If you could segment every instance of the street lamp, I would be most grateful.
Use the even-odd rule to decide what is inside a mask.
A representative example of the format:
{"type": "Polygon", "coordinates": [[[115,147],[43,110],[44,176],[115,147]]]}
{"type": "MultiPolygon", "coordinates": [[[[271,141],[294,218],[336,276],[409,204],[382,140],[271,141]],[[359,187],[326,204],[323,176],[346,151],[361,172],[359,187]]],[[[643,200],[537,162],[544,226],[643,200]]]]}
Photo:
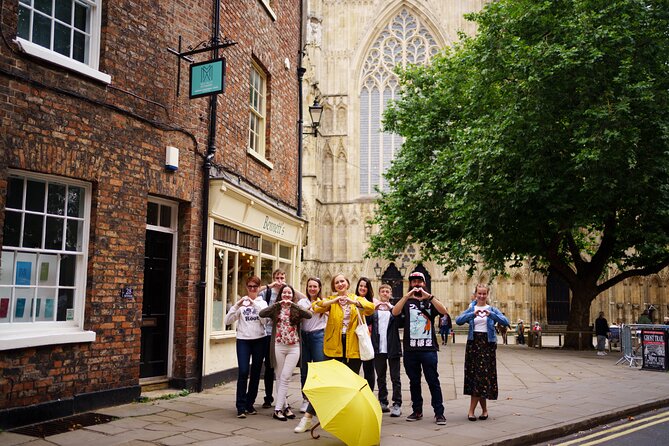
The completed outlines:
{"type": "Polygon", "coordinates": [[[313,104],[308,107],[309,114],[311,119],[311,125],[313,132],[313,136],[316,137],[318,136],[317,128],[319,127],[323,111],[323,106],[319,104],[318,100],[316,97],[313,104]]]}

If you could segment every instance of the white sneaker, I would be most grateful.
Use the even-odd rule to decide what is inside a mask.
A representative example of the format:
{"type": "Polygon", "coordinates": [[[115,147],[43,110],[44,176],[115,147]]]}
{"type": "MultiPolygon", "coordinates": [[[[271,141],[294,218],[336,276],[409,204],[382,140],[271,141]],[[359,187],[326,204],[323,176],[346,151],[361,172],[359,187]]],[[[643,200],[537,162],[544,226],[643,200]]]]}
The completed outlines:
{"type": "Polygon", "coordinates": [[[312,428],[312,418],[302,417],[298,425],[294,428],[294,432],[297,433],[303,433],[312,428]]]}
{"type": "Polygon", "coordinates": [[[390,417],[400,417],[402,412],[401,411],[401,406],[397,405],[398,404],[393,404],[392,408],[390,410],[390,417]]]}
{"type": "Polygon", "coordinates": [[[598,351],[597,354],[598,356],[602,356],[607,354],[606,353],[602,351],[598,351]]]}
{"type": "Polygon", "coordinates": [[[306,399],[304,399],[302,405],[301,405],[299,410],[301,413],[305,413],[309,405],[309,401],[306,399]]]}

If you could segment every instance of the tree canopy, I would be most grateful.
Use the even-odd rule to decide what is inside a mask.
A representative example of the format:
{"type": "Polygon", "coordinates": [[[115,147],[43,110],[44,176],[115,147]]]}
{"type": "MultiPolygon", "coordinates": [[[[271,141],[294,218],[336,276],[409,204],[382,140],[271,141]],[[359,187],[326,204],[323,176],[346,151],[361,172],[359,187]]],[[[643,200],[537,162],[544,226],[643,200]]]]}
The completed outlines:
{"type": "Polygon", "coordinates": [[[392,258],[408,244],[418,244],[425,260],[434,260],[448,270],[461,266],[485,267],[501,272],[510,264],[528,259],[536,270],[552,266],[567,282],[573,291],[572,312],[580,299],[589,306],[598,293],[630,276],[651,274],[669,265],[669,0],[502,0],[489,3],[482,11],[466,16],[478,24],[476,36],[461,35],[459,42],[432,60],[430,66],[413,66],[399,73],[403,92],[384,114],[384,130],[402,135],[406,140],[386,174],[391,190],[380,195],[375,221],[380,231],[371,238],[370,254],[392,258]]]}

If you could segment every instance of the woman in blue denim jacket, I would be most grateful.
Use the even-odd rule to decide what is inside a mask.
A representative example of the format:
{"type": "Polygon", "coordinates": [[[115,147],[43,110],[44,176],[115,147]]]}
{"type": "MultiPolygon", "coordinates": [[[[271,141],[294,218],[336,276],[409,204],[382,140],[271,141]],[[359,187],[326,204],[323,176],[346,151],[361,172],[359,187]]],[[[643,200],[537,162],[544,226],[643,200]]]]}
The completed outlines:
{"type": "Polygon", "coordinates": [[[482,413],[477,419],[482,420],[488,419],[487,399],[496,400],[498,395],[498,389],[496,365],[496,357],[497,339],[495,329],[495,322],[505,326],[509,326],[508,320],[498,309],[487,304],[489,289],[487,285],[477,284],[475,291],[476,300],[461,314],[456,319],[456,325],[462,325],[469,322],[469,330],[465,355],[465,371],[464,394],[471,396],[468,418],[471,421],[476,421],[475,410],[477,405],[481,406],[482,413]]]}

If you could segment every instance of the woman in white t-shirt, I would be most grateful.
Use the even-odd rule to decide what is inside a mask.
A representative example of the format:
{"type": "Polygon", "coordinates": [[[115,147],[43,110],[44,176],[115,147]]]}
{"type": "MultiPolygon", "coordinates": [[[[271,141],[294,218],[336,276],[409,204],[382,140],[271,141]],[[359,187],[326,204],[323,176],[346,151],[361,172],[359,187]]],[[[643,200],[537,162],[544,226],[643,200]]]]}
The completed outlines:
{"type": "MultiPolygon", "coordinates": [[[[301,360],[301,387],[303,387],[306,381],[309,362],[319,362],[325,359],[323,351],[324,331],[327,321],[327,314],[314,314],[312,307],[315,302],[321,299],[322,287],[321,279],[315,277],[311,277],[307,280],[306,291],[306,296],[302,298],[298,301],[298,305],[302,308],[312,313],[313,317],[302,321],[301,330],[302,353],[301,360]]],[[[300,409],[300,413],[305,413],[309,404],[307,397],[303,393],[303,403],[300,409]]]]}
{"type": "Polygon", "coordinates": [[[224,319],[224,324],[228,325],[237,320],[236,350],[238,365],[238,373],[236,399],[237,417],[244,418],[248,415],[257,415],[254,405],[258,390],[261,370],[265,349],[265,319],[259,316],[259,312],[267,307],[267,303],[258,295],[260,280],[257,276],[247,278],[246,285],[248,295],[243,297],[231,307],[224,319]]]}
{"type": "Polygon", "coordinates": [[[482,411],[479,420],[484,420],[488,419],[487,399],[496,400],[498,396],[498,389],[496,365],[496,353],[497,343],[495,323],[506,326],[510,326],[508,320],[498,309],[487,304],[489,289],[487,285],[477,284],[475,291],[476,300],[461,314],[456,319],[456,325],[469,324],[469,332],[467,340],[465,355],[465,364],[464,395],[471,395],[468,417],[469,421],[476,421],[475,410],[477,405],[480,405],[482,411]]]}

